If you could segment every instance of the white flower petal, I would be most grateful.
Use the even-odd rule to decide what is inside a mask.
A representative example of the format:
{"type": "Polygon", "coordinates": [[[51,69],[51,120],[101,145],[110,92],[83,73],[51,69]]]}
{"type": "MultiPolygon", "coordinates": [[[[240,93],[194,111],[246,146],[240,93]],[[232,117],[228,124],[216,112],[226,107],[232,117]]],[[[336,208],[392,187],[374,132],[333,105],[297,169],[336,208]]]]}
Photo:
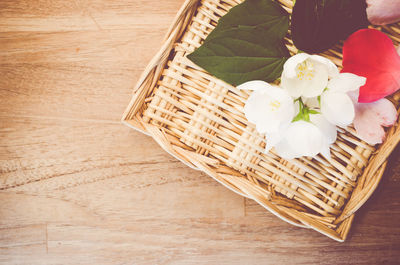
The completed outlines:
{"type": "Polygon", "coordinates": [[[327,68],[328,73],[330,78],[336,77],[339,73],[339,71],[336,65],[330,60],[324,57],[317,55],[313,55],[312,54],[311,59],[317,61],[322,64],[324,64],[327,68]]]}
{"type": "Polygon", "coordinates": [[[358,102],[359,93],[359,89],[351,91],[350,91],[347,93],[351,99],[353,103],[353,104],[357,104],[358,102]]]}
{"type": "Polygon", "coordinates": [[[331,160],[330,148],[330,144],[326,143],[324,143],[322,149],[320,153],[321,153],[321,155],[325,157],[328,161],[331,160]]]}
{"type": "Polygon", "coordinates": [[[267,85],[269,86],[262,89],[258,89],[252,92],[246,102],[244,109],[244,113],[248,121],[255,124],[256,128],[259,133],[276,133],[282,128],[288,126],[294,117],[294,107],[293,100],[287,92],[281,88],[276,86],[267,85]]]}
{"type": "Polygon", "coordinates": [[[253,91],[248,98],[244,107],[244,113],[246,117],[247,120],[252,123],[257,123],[258,120],[263,117],[262,113],[262,109],[260,108],[264,103],[264,98],[258,94],[261,94],[257,91],[253,91]]]}
{"type": "Polygon", "coordinates": [[[256,128],[259,133],[264,133],[278,130],[280,125],[280,121],[279,121],[278,117],[272,117],[272,114],[268,112],[266,105],[269,99],[267,95],[261,90],[257,90],[252,93],[249,97],[244,107],[244,112],[246,119],[250,122],[255,124],[256,128]]]}
{"type": "Polygon", "coordinates": [[[349,96],[345,93],[327,91],[322,94],[321,99],[321,111],[324,116],[329,122],[334,124],[338,126],[345,127],[352,123],[355,115],[355,112],[353,103],[349,96]]]}
{"type": "Polygon", "coordinates": [[[316,125],[320,130],[324,136],[324,139],[320,153],[328,160],[332,159],[331,158],[330,149],[331,144],[335,142],[337,138],[337,130],[336,126],[326,120],[324,116],[320,114],[315,114],[317,115],[310,115],[310,119],[312,123],[316,125]]]}
{"type": "Polygon", "coordinates": [[[318,154],[321,150],[325,139],[322,133],[316,126],[309,122],[302,121],[298,121],[292,123],[287,129],[282,140],[275,146],[275,150],[279,156],[285,159],[290,159],[302,156],[310,156],[312,157],[318,154]]]}
{"type": "Polygon", "coordinates": [[[286,90],[287,90],[291,97],[292,96],[294,98],[298,98],[303,94],[303,90],[306,88],[307,84],[303,82],[299,82],[299,81],[296,77],[294,78],[289,78],[286,73],[287,72],[283,72],[281,78],[281,86],[286,90]]]}
{"type": "Polygon", "coordinates": [[[294,107],[295,111],[294,113],[294,117],[298,115],[300,111],[300,105],[298,100],[297,99],[294,103],[294,107]]]}
{"type": "Polygon", "coordinates": [[[323,115],[319,114],[313,114],[315,115],[310,115],[310,121],[321,130],[322,134],[325,136],[327,144],[331,144],[335,142],[337,138],[337,130],[336,126],[328,121],[323,115]]]}
{"type": "Polygon", "coordinates": [[[288,142],[289,141],[282,140],[274,148],[276,153],[281,157],[287,160],[290,160],[302,156],[295,152],[295,151],[292,147],[288,142]]]}
{"type": "Polygon", "coordinates": [[[271,133],[266,135],[266,141],[267,141],[265,149],[265,153],[269,152],[272,147],[273,147],[282,140],[283,136],[283,135],[282,131],[286,131],[285,130],[288,128],[286,127],[281,129],[283,130],[279,132],[275,133],[271,133]]]}
{"type": "Polygon", "coordinates": [[[256,130],[260,133],[274,133],[279,131],[280,127],[280,120],[276,119],[273,117],[265,118],[267,117],[262,118],[262,117],[255,122],[256,126],[256,130]]]}
{"type": "Polygon", "coordinates": [[[300,64],[309,58],[310,58],[310,55],[306,53],[299,53],[295,55],[294,55],[287,60],[283,66],[283,71],[286,75],[287,78],[292,78],[296,77],[297,73],[296,72],[297,65],[300,64]]]}
{"type": "Polygon", "coordinates": [[[239,89],[242,90],[254,90],[263,89],[271,87],[272,86],[268,83],[264,81],[260,80],[252,80],[254,81],[249,81],[242,84],[236,87],[239,89]]]}
{"type": "Polygon", "coordinates": [[[331,91],[342,92],[346,92],[353,91],[358,89],[366,83],[366,78],[350,73],[342,73],[337,76],[329,81],[328,84],[328,89],[331,91]]]}
{"type": "Polygon", "coordinates": [[[305,105],[308,107],[312,109],[316,109],[320,107],[320,103],[319,102],[318,97],[313,97],[311,98],[306,98],[302,99],[305,105]]]}
{"type": "Polygon", "coordinates": [[[315,75],[311,78],[307,78],[307,77],[302,80],[304,88],[303,91],[302,95],[309,98],[312,97],[316,97],[322,94],[322,93],[327,86],[328,82],[328,72],[326,68],[326,67],[319,63],[315,63],[314,66],[315,75]]]}

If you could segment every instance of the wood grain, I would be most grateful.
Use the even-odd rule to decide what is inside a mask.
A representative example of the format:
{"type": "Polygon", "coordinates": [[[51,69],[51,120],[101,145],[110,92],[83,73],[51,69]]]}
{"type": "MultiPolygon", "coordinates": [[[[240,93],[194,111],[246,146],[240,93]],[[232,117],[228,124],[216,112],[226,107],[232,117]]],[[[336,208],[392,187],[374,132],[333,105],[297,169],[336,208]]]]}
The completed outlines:
{"type": "Polygon", "coordinates": [[[0,6],[0,264],[295,264],[397,264],[400,259],[400,148],[396,149],[389,162],[389,166],[376,193],[357,215],[348,240],[344,243],[337,243],[313,231],[294,227],[283,222],[255,203],[233,193],[203,174],[188,168],[167,154],[150,138],[121,125],[119,120],[130,99],[132,87],[148,62],[160,46],[164,35],[183,0],[148,1],[140,0],[77,0],[73,1],[51,0],[1,0],[0,6]]]}

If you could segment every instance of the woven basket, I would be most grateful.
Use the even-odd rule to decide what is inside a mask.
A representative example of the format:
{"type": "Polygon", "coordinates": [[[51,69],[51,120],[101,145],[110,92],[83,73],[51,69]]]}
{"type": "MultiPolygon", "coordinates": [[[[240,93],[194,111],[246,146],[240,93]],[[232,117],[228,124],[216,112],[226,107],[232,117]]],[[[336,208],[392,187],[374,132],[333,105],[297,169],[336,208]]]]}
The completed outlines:
{"type": "MultiPolygon", "coordinates": [[[[152,136],[166,151],[191,167],[203,171],[227,187],[243,196],[254,200],[279,217],[296,226],[311,228],[337,241],[344,241],[348,233],[355,213],[365,202],[377,187],[386,166],[386,160],[400,139],[400,130],[397,123],[388,130],[385,142],[378,147],[370,146],[358,138],[353,127],[349,127],[345,130],[339,129],[338,138],[332,149],[332,160],[328,162],[321,156],[314,158],[300,158],[288,162],[271,152],[264,154],[265,140],[245,118],[243,112],[243,107],[249,94],[219,80],[191,62],[185,57],[197,48],[216,25],[219,18],[225,14],[232,7],[243,1],[237,0],[186,0],[169,30],[162,48],[151,61],[141,77],[134,91],[134,95],[123,116],[123,123],[152,136]]],[[[397,46],[400,41],[400,23],[379,28],[392,38],[397,46]]],[[[341,66],[341,45],[321,54],[341,66]]],[[[281,5],[290,13],[293,3],[289,0],[280,0],[281,5]]],[[[292,54],[297,50],[287,38],[287,45],[292,54]]],[[[399,95],[395,94],[391,99],[398,109],[399,95]]]]}

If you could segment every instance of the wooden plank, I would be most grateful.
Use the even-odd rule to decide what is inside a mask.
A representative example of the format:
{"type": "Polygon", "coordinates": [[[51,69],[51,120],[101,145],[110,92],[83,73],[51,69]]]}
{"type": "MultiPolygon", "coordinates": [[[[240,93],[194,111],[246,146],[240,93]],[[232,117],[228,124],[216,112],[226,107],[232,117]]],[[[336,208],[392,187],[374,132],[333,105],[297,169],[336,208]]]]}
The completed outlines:
{"type": "Polygon", "coordinates": [[[46,255],[47,251],[47,229],[45,224],[40,224],[36,225],[33,225],[16,227],[0,228],[0,264],[22,264],[28,262],[26,261],[32,262],[31,257],[34,256],[42,257],[46,255]]]}
{"type": "Polygon", "coordinates": [[[178,216],[184,214],[188,217],[205,217],[212,213],[231,216],[244,215],[243,198],[227,190],[200,172],[190,169],[166,153],[149,137],[132,130],[118,123],[88,123],[84,121],[54,121],[31,119],[17,119],[11,122],[3,121],[7,129],[7,151],[0,154],[1,189],[8,192],[21,192],[33,195],[44,195],[71,201],[79,205],[89,204],[96,211],[115,211],[116,219],[121,214],[141,218],[152,216],[178,216]],[[29,155],[24,152],[29,145],[29,155]],[[212,198],[212,203],[202,198],[212,198]],[[114,209],[117,204],[123,209],[114,209]],[[141,204],[133,203],[140,200],[141,204]],[[58,132],[62,132],[62,138],[58,132]]]}
{"type": "MultiPolygon", "coordinates": [[[[3,38],[0,42],[0,46],[8,48],[5,52],[0,53],[0,70],[5,78],[0,79],[0,98],[9,98],[0,105],[0,113],[11,116],[15,115],[24,116],[39,116],[81,118],[118,121],[129,101],[134,81],[139,78],[142,70],[158,48],[157,44],[150,45],[136,49],[125,43],[135,39],[140,32],[131,33],[131,30],[122,30],[113,32],[113,36],[119,40],[103,39],[104,34],[98,31],[49,34],[39,33],[7,34],[8,38],[3,38]],[[133,59],[140,61],[135,65],[131,63],[133,59]],[[60,43],[70,43],[66,46],[60,47],[60,43]],[[131,52],[124,53],[130,47],[131,52]],[[29,59],[29,64],[23,62],[29,59]]],[[[161,41],[161,37],[151,34],[146,38],[137,38],[145,41],[156,38],[161,41]]]]}

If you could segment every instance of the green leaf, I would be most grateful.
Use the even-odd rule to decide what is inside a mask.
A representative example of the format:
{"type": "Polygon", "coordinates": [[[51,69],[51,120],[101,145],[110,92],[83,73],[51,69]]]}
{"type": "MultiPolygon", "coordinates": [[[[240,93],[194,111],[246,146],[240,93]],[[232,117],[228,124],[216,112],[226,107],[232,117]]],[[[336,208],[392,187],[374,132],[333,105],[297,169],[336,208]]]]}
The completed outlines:
{"type": "Polygon", "coordinates": [[[315,110],[309,109],[308,112],[310,114],[320,114],[320,112],[315,110]]]}
{"type": "Polygon", "coordinates": [[[242,26],[259,27],[264,29],[267,33],[269,35],[277,37],[281,39],[286,35],[289,25],[289,20],[288,13],[278,4],[271,0],[248,0],[230,9],[228,13],[220,19],[217,26],[209,35],[206,41],[211,39],[216,33],[229,29],[233,29],[242,26]]]}
{"type": "Polygon", "coordinates": [[[367,27],[368,23],[366,12],[366,0],[297,0],[293,9],[291,24],[292,39],[296,47],[301,50],[310,53],[316,53],[324,51],[330,48],[339,41],[347,38],[352,33],[361,28],[367,27]]]}
{"type": "Polygon", "coordinates": [[[300,112],[296,115],[297,116],[293,118],[292,122],[297,122],[295,121],[303,120],[303,114],[304,113],[300,112]]]}
{"type": "Polygon", "coordinates": [[[287,32],[288,28],[288,14],[276,2],[269,0],[248,0],[231,9],[225,16],[221,18],[217,26],[209,35],[201,46],[188,56],[189,59],[215,76],[231,84],[236,86],[250,80],[262,80],[271,82],[278,78],[282,74],[283,65],[289,56],[289,52],[283,42],[283,39],[287,32]]]}

